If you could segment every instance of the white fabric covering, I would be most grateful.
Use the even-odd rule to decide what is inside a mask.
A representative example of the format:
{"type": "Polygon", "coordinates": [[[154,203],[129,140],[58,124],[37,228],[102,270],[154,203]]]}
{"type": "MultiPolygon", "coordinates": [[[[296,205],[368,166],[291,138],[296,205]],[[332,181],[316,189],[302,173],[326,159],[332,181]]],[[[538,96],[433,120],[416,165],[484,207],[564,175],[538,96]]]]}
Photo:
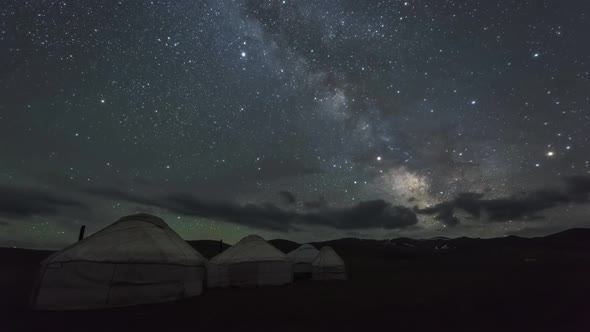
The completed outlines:
{"type": "Polygon", "coordinates": [[[42,310],[65,310],[86,309],[125,306],[143,303],[164,302],[201,294],[205,270],[206,260],[165,223],[162,219],[147,214],[139,214],[125,217],[81,241],[55,253],[42,262],[40,277],[33,293],[32,308],[42,310]]]}
{"type": "Polygon", "coordinates": [[[344,262],[338,254],[334,250],[334,249],[328,246],[324,246],[320,251],[316,258],[312,264],[312,278],[316,280],[345,280],[347,279],[345,266],[344,262]]]}
{"type": "Polygon", "coordinates": [[[277,285],[291,283],[293,278],[292,264],[286,255],[259,236],[255,235],[250,235],[241,240],[233,246],[211,259],[207,267],[207,287],[248,286],[277,285]]]}
{"type": "Polygon", "coordinates": [[[319,252],[313,245],[309,244],[305,244],[288,253],[287,255],[294,265],[293,268],[295,273],[312,273],[312,263],[317,256],[319,252]]]}

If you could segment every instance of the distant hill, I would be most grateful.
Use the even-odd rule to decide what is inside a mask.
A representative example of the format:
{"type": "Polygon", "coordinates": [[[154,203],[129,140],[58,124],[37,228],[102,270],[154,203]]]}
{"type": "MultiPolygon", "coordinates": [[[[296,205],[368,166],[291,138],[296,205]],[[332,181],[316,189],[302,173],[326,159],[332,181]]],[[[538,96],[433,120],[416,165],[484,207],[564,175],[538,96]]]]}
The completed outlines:
{"type": "Polygon", "coordinates": [[[436,236],[438,237],[434,237],[427,240],[450,240],[452,239],[447,237],[441,236],[436,236]]]}
{"type": "Polygon", "coordinates": [[[571,248],[590,249],[590,228],[575,228],[567,230],[540,238],[543,243],[555,246],[567,248],[571,248]]]}
{"type": "MultiPolygon", "coordinates": [[[[465,259],[473,259],[477,257],[489,259],[501,259],[509,257],[520,259],[537,256],[544,251],[553,251],[553,256],[565,254],[568,250],[590,250],[590,229],[577,228],[550,235],[542,238],[525,238],[513,235],[502,237],[485,239],[464,237],[455,238],[441,237],[442,236],[427,239],[398,238],[386,240],[347,238],[310,243],[319,249],[324,246],[331,246],[344,257],[370,257],[378,259],[407,259],[430,258],[453,253],[458,257],[465,259]]],[[[192,246],[208,258],[215,256],[219,251],[219,241],[188,241],[192,246]]],[[[282,239],[273,239],[268,242],[286,254],[302,245],[293,241],[282,239]]],[[[223,251],[230,245],[224,244],[223,251]]]]}
{"type": "Polygon", "coordinates": [[[573,241],[586,240],[590,239],[590,228],[573,228],[567,230],[546,236],[543,238],[550,239],[555,239],[573,241]]]}
{"type": "MultiPolygon", "coordinates": [[[[509,236],[486,239],[462,237],[456,238],[437,237],[429,239],[422,239],[400,238],[385,240],[346,238],[310,243],[319,249],[327,245],[331,246],[344,257],[354,258],[371,257],[379,260],[400,259],[404,260],[428,258],[450,255],[465,259],[502,259],[510,257],[514,259],[521,259],[548,255],[555,258],[577,255],[590,256],[590,228],[575,228],[543,237],[533,238],[526,238],[515,236],[509,236]]],[[[39,262],[54,251],[5,248],[0,248],[0,260],[12,264],[17,264],[24,261],[33,262],[39,262]]],[[[224,242],[221,249],[219,241],[211,240],[192,240],[187,242],[204,256],[209,259],[231,246],[224,242]]],[[[282,239],[276,239],[268,241],[285,254],[297,248],[302,244],[293,241],[282,239]]]]}

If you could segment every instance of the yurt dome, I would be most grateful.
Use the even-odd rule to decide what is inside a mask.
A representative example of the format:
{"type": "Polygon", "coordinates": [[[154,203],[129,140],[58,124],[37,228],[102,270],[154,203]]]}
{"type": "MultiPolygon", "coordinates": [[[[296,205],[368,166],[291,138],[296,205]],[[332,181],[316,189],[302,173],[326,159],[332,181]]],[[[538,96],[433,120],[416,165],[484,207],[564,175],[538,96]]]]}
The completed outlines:
{"type": "Polygon", "coordinates": [[[52,255],[42,262],[39,279],[33,293],[32,306],[36,309],[61,310],[114,307],[145,303],[168,301],[201,294],[206,260],[165,223],[161,218],[146,214],[137,214],[124,217],[109,226],[74,244],[52,255]]]}
{"type": "Polygon", "coordinates": [[[287,254],[287,255],[294,265],[294,274],[310,274],[312,271],[312,264],[319,252],[313,245],[309,244],[305,244],[292,251],[287,254]]]}
{"type": "Polygon", "coordinates": [[[345,265],[344,261],[342,259],[336,252],[332,247],[324,246],[320,251],[316,258],[312,264],[312,275],[313,279],[318,280],[343,280],[347,279],[345,265]]]}
{"type": "Polygon", "coordinates": [[[207,267],[207,287],[248,286],[277,285],[284,284],[292,282],[293,277],[292,264],[286,255],[259,236],[255,235],[251,235],[242,239],[233,246],[216,256],[212,258],[207,267]]]}

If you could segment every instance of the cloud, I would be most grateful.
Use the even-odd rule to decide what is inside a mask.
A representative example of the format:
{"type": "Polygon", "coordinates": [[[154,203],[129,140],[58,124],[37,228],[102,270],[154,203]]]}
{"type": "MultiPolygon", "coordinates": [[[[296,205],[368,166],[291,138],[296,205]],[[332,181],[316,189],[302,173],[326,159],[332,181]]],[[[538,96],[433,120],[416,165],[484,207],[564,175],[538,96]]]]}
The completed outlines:
{"type": "Polygon", "coordinates": [[[0,186],[0,216],[21,219],[34,216],[45,216],[58,214],[60,208],[68,207],[87,208],[85,204],[79,201],[64,197],[57,194],[32,189],[28,189],[0,186]]]}
{"type": "Polygon", "coordinates": [[[372,200],[361,202],[352,208],[332,209],[327,209],[301,215],[304,222],[311,224],[319,224],[340,229],[364,229],[375,228],[396,229],[414,225],[418,222],[416,214],[410,209],[402,206],[394,206],[383,200],[372,200]]]}
{"type": "Polygon", "coordinates": [[[461,210],[473,217],[481,218],[484,214],[489,222],[502,222],[512,220],[536,220],[544,218],[538,213],[562,205],[574,203],[587,203],[590,190],[590,178],[582,176],[569,177],[564,180],[565,186],[561,189],[544,189],[521,193],[504,198],[490,199],[484,199],[481,193],[461,193],[455,199],[422,209],[416,207],[414,211],[419,214],[434,215],[436,219],[448,225],[456,225],[460,222],[454,212],[461,210]]]}
{"type": "Polygon", "coordinates": [[[282,201],[286,204],[293,204],[296,202],[296,198],[294,194],[290,192],[286,191],[281,191],[280,190],[279,195],[282,201]]]}
{"type": "Polygon", "coordinates": [[[207,202],[188,194],[181,193],[168,195],[159,202],[159,206],[173,212],[185,215],[199,217],[210,218],[214,219],[219,218],[231,222],[256,228],[260,228],[277,231],[287,231],[294,228],[287,222],[295,217],[295,213],[281,209],[270,203],[260,205],[250,204],[240,205],[229,202],[207,202]]]}
{"type": "Polygon", "coordinates": [[[311,210],[316,209],[320,209],[325,208],[328,206],[328,202],[324,196],[321,196],[317,199],[303,202],[304,207],[311,210]]]}
{"type": "Polygon", "coordinates": [[[575,202],[584,203],[582,202],[587,202],[588,198],[588,194],[590,193],[590,177],[582,176],[574,176],[565,178],[566,190],[570,198],[575,202]]]}
{"type": "Polygon", "coordinates": [[[189,216],[226,220],[226,221],[251,227],[279,231],[288,231],[297,229],[298,225],[328,226],[333,228],[350,230],[376,228],[395,229],[417,224],[417,216],[411,209],[401,206],[394,206],[382,200],[366,201],[354,206],[346,208],[323,208],[308,212],[302,212],[284,209],[270,203],[262,204],[248,204],[242,205],[232,202],[207,201],[185,193],[175,193],[153,198],[109,188],[94,188],[85,191],[93,194],[116,200],[120,199],[147,206],[155,206],[176,213],[189,216]]]}
{"type": "Polygon", "coordinates": [[[446,225],[453,226],[459,224],[459,220],[457,216],[454,215],[454,211],[455,207],[451,203],[447,202],[445,203],[437,204],[435,206],[423,209],[418,209],[417,207],[413,210],[418,214],[435,215],[435,219],[441,222],[446,225]]]}

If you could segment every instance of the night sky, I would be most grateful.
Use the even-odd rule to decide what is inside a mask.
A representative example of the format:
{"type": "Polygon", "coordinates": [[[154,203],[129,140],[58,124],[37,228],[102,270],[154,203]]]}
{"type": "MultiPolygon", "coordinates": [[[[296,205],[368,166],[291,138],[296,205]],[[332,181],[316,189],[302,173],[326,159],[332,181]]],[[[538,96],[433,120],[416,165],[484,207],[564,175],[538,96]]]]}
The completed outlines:
{"type": "Polygon", "coordinates": [[[0,246],[59,248],[76,240],[79,227],[84,223],[91,234],[124,215],[141,211],[161,216],[186,239],[223,239],[230,244],[250,233],[305,242],[343,237],[372,238],[454,236],[488,237],[510,235],[537,236],[573,227],[590,227],[588,197],[590,190],[590,3],[586,0],[545,1],[539,0],[472,1],[462,0],[365,1],[272,0],[150,1],[88,1],[4,0],[0,12],[0,246]]]}

